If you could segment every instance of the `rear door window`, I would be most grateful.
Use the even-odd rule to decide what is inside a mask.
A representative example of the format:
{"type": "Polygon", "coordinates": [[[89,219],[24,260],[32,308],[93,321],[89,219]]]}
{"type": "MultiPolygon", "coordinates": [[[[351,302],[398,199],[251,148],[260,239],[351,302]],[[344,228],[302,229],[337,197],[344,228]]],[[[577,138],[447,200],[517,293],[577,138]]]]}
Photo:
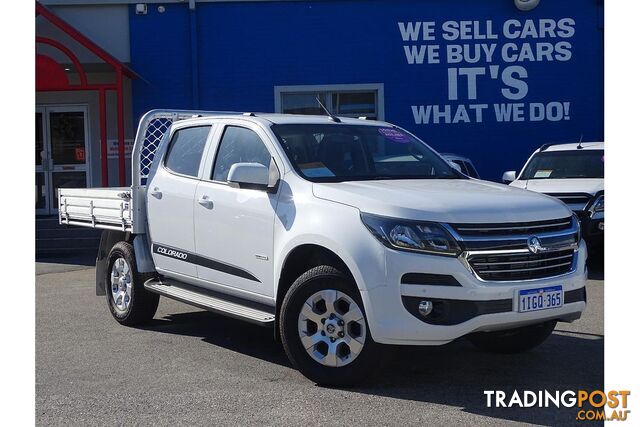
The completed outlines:
{"type": "Polygon", "coordinates": [[[179,129],[175,132],[171,141],[165,161],[165,167],[173,172],[184,175],[194,177],[198,177],[199,168],[209,132],[211,128],[210,126],[199,126],[179,129]]]}

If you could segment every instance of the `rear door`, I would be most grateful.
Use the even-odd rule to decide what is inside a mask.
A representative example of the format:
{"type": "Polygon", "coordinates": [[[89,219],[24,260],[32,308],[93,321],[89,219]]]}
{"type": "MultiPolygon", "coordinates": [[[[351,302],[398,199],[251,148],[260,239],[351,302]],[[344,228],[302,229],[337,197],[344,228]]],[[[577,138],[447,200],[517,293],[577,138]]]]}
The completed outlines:
{"type": "Polygon", "coordinates": [[[201,258],[198,267],[198,277],[210,283],[212,288],[223,286],[266,296],[273,296],[273,232],[278,194],[256,189],[241,189],[226,182],[229,170],[233,164],[243,162],[260,163],[268,167],[275,152],[267,134],[257,124],[241,121],[230,121],[217,132],[220,136],[216,149],[209,150],[207,165],[196,192],[196,202],[194,210],[195,240],[196,251],[201,258]]]}
{"type": "Polygon", "coordinates": [[[202,167],[202,161],[211,129],[211,125],[178,128],[173,134],[166,153],[161,160],[156,172],[147,185],[147,213],[153,260],[158,270],[164,273],[175,273],[186,276],[197,277],[197,269],[193,259],[195,255],[194,228],[194,198],[202,167]]]}

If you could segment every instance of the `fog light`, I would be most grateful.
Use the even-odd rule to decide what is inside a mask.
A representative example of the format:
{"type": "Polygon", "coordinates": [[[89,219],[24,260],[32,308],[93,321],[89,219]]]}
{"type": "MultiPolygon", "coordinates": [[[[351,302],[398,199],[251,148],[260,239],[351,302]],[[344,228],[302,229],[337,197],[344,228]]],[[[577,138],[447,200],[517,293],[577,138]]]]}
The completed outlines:
{"type": "Polygon", "coordinates": [[[420,314],[424,317],[426,317],[431,313],[433,309],[433,305],[431,301],[424,300],[419,303],[418,310],[420,314]]]}

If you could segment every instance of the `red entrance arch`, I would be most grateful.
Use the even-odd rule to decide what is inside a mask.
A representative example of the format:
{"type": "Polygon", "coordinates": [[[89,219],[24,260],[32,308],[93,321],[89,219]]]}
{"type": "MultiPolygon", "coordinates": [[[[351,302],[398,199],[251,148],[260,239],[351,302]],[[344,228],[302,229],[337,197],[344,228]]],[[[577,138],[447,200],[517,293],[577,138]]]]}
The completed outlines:
{"type": "Polygon", "coordinates": [[[43,44],[51,46],[64,54],[73,63],[80,80],[80,84],[71,84],[64,70],[59,63],[50,57],[42,54],[36,54],[36,91],[99,91],[99,112],[101,151],[101,186],[108,186],[108,162],[106,116],[106,92],[111,90],[116,92],[117,102],[117,124],[119,185],[124,186],[126,182],[124,131],[124,115],[123,78],[127,77],[131,79],[138,78],[137,74],[69,24],[60,18],[36,0],[36,17],[41,16],[68,35],[88,50],[113,67],[116,74],[116,82],[108,84],[88,84],[85,70],[75,54],[68,48],[58,41],[48,38],[36,37],[36,44],[43,44]]]}

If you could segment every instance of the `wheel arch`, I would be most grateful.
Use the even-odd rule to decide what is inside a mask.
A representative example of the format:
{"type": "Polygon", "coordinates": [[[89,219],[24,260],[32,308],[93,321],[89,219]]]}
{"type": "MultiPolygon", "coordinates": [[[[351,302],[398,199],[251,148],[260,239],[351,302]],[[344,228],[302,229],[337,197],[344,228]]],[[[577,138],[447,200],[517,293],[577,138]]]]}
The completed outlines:
{"type": "Polygon", "coordinates": [[[155,266],[152,259],[146,234],[134,234],[127,232],[112,230],[103,230],[101,237],[96,259],[96,296],[104,296],[106,291],[105,276],[108,265],[108,256],[114,245],[121,241],[129,243],[133,246],[138,272],[143,273],[151,273],[155,272],[155,266]]]}
{"type": "Polygon", "coordinates": [[[105,281],[108,264],[108,255],[115,244],[121,241],[132,243],[134,237],[131,233],[127,232],[111,230],[103,230],[96,258],[96,296],[106,296],[106,285],[105,281]]]}
{"type": "Polygon", "coordinates": [[[340,269],[353,281],[359,293],[359,290],[354,275],[347,262],[334,251],[323,245],[315,243],[304,243],[296,246],[291,249],[284,258],[278,275],[276,294],[276,322],[274,332],[276,339],[279,340],[279,315],[282,301],[285,295],[296,279],[305,272],[316,266],[323,265],[330,265],[340,269]]]}

